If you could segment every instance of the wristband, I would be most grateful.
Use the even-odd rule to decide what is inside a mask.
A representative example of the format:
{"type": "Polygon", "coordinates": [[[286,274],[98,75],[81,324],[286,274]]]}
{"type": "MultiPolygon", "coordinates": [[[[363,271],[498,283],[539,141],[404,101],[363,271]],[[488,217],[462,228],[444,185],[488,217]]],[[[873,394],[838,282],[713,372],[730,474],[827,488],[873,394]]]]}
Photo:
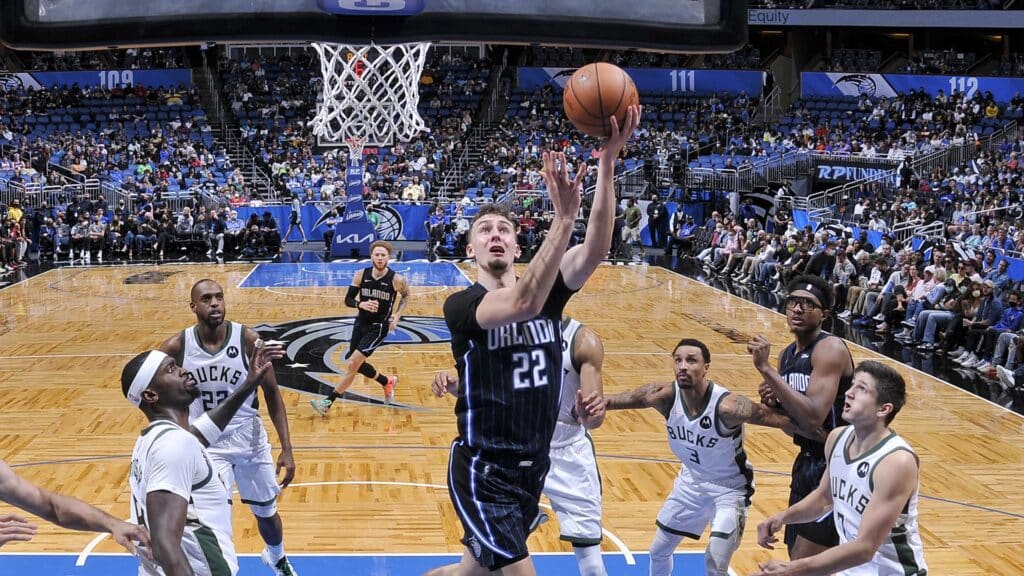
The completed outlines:
{"type": "Polygon", "coordinates": [[[212,420],[207,413],[204,413],[192,423],[192,427],[201,434],[203,438],[207,441],[208,445],[212,445],[218,440],[223,431],[212,420]]]}

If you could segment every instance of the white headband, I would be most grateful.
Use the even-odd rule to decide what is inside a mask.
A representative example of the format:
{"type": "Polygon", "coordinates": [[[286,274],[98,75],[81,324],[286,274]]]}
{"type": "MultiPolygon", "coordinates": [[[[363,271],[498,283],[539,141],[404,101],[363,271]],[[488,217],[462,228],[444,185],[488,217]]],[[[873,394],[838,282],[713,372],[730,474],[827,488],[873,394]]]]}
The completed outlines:
{"type": "Polygon", "coordinates": [[[144,390],[148,388],[161,363],[170,356],[158,350],[152,350],[147,356],[141,367],[133,380],[127,395],[127,400],[137,407],[141,404],[141,396],[144,390]]]}

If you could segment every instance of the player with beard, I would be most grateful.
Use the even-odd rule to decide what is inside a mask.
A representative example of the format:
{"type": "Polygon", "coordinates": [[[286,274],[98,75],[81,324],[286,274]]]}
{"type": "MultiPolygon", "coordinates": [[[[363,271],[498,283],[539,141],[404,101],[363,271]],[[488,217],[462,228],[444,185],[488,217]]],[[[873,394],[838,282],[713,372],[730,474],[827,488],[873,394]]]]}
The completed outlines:
{"type": "Polygon", "coordinates": [[[707,346],[699,340],[683,338],[673,351],[675,381],[671,383],[655,383],[605,398],[607,410],[654,408],[665,418],[670,447],[683,465],[674,483],[672,491],[658,515],[656,535],[650,549],[650,576],[669,576],[673,569],[673,552],[685,536],[698,541],[710,521],[711,531],[705,555],[705,568],[708,575],[728,575],[730,559],[740,543],[751,498],[754,492],[753,469],[747,460],[743,444],[745,423],[791,429],[792,423],[788,417],[741,395],[732,394],[722,386],[706,378],[712,357],[707,346]]]}
{"type": "Polygon", "coordinates": [[[783,512],[772,516],[758,525],[758,543],[771,550],[777,539],[774,535],[783,525],[793,522],[811,521],[832,511],[837,520],[839,546],[816,555],[787,563],[773,560],[760,565],[761,571],[754,576],[841,574],[845,576],[870,576],[885,575],[922,576],[927,574],[918,519],[919,460],[909,444],[888,427],[906,401],[905,381],[895,369],[875,361],[864,361],[857,366],[852,386],[845,395],[842,416],[851,425],[833,430],[827,440],[828,465],[818,487],[807,497],[783,512]]]}
{"type": "MultiPolygon", "coordinates": [[[[209,455],[215,467],[234,478],[241,501],[249,506],[256,519],[259,532],[266,545],[260,559],[279,576],[293,576],[295,572],[284,552],[283,527],[276,503],[278,495],[293,479],[295,471],[286,410],[273,370],[269,369],[261,382],[264,397],[281,446],[281,451],[275,465],[268,436],[259,414],[259,399],[254,389],[217,441],[210,444],[209,455]],[[283,468],[285,474],[279,486],[277,477],[283,468]]],[[[175,335],[161,345],[160,350],[173,358],[196,379],[201,396],[192,403],[190,417],[193,421],[222,402],[245,381],[250,370],[248,356],[258,338],[256,332],[239,323],[225,321],[226,305],[223,289],[214,280],[202,279],[192,286],[190,307],[198,320],[194,326],[175,335]]]]}
{"type": "MultiPolygon", "coordinates": [[[[483,206],[471,223],[466,254],[477,262],[477,283],[448,297],[444,305],[445,320],[450,330],[459,383],[455,410],[459,435],[451,445],[448,482],[450,496],[463,526],[465,551],[460,563],[430,571],[433,576],[501,573],[516,576],[536,574],[525,541],[542,519],[538,501],[550,466],[549,450],[559,413],[562,377],[561,313],[570,297],[581,288],[609,251],[615,211],[614,170],[616,159],[640,121],[641,107],[630,107],[621,131],[613,116],[610,121],[612,133],[600,154],[596,191],[584,242],[566,251],[580,205],[581,187],[586,168],[582,163],[574,179],[570,179],[565,154],[550,152],[543,153],[543,176],[554,213],[546,238],[520,278],[512,265],[521,252],[516,240],[514,215],[497,204],[483,206]]],[[[603,407],[603,397],[577,402],[576,413],[579,418],[590,418],[603,407]]]]}
{"type": "MultiPolygon", "coordinates": [[[[781,409],[801,430],[814,430],[820,427],[829,432],[840,425],[844,394],[850,387],[854,370],[852,355],[843,340],[822,331],[822,323],[832,309],[833,299],[832,287],[820,277],[804,275],[796,277],[789,285],[785,306],[788,326],[796,339],[780,354],[777,371],[770,363],[770,342],[762,335],[755,336],[748,344],[754,365],[764,379],[759,390],[764,403],[781,409]]],[[[789,505],[797,503],[818,487],[826,467],[824,442],[819,438],[812,438],[797,432],[793,437],[799,451],[792,468],[789,505]]],[[[837,545],[838,539],[833,519],[830,514],[819,520],[787,526],[785,536],[790,558],[794,560],[811,556],[837,545]]]]}
{"type": "Polygon", "coordinates": [[[254,342],[246,362],[250,367],[243,381],[214,408],[189,422],[192,409],[201,393],[194,377],[171,357],[157,350],[141,353],[126,364],[121,375],[122,390],[127,400],[146,414],[149,424],[140,434],[133,451],[130,471],[131,513],[134,521],[150,530],[153,554],[140,556],[139,576],[183,576],[195,574],[236,574],[239,568],[232,538],[230,471],[215,466],[205,448],[222,436],[237,411],[247,403],[255,388],[272,370],[272,361],[284,356],[283,349],[254,342]]]}
{"type": "Polygon", "coordinates": [[[367,360],[384,341],[387,335],[394,332],[403,310],[407,304],[410,291],[406,279],[387,266],[393,250],[389,242],[377,240],[370,245],[372,266],[356,273],[348,290],[345,300],[346,306],[359,309],[353,326],[349,349],[345,357],[345,373],[340,383],[325,399],[310,400],[311,407],[322,416],[326,416],[330,408],[352,384],[359,373],[383,386],[385,404],[390,404],[394,396],[398,380],[397,376],[386,376],[378,372],[367,360]],[[397,295],[401,296],[396,305],[397,295]]]}

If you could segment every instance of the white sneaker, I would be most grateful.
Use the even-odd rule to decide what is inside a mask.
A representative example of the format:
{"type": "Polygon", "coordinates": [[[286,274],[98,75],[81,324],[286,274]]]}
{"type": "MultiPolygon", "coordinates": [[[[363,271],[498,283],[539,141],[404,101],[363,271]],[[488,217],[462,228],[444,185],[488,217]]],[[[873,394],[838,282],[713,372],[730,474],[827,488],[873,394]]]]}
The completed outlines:
{"type": "Polygon", "coordinates": [[[1004,390],[1009,391],[1015,387],[1015,378],[1013,373],[1014,372],[1003,366],[997,366],[996,369],[1001,386],[1004,390]]]}
{"type": "Polygon", "coordinates": [[[844,311],[838,314],[838,317],[844,319],[850,317],[852,313],[848,310],[844,310],[844,311]]]}
{"type": "Polygon", "coordinates": [[[978,361],[977,356],[972,352],[965,357],[957,359],[956,362],[965,367],[978,361]]]}
{"type": "Polygon", "coordinates": [[[967,352],[965,348],[961,346],[949,353],[949,357],[952,358],[958,357],[963,355],[967,352]]]}
{"type": "Polygon", "coordinates": [[[979,372],[984,373],[990,372],[993,368],[991,363],[987,361],[983,361],[973,368],[979,372]]]}
{"type": "Polygon", "coordinates": [[[874,320],[880,322],[884,322],[885,318],[885,314],[883,313],[879,313],[873,317],[874,320]]]}
{"type": "Polygon", "coordinates": [[[274,571],[275,576],[297,576],[297,573],[293,567],[285,556],[276,562],[274,562],[270,554],[269,550],[265,548],[261,553],[260,558],[263,564],[274,571]]]}

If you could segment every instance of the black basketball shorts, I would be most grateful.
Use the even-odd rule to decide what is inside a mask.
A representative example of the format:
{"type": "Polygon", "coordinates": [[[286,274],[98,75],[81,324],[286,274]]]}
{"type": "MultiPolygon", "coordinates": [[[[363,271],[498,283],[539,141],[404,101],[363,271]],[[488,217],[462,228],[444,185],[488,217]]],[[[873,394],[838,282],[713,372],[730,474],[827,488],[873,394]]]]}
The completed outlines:
{"type": "Polygon", "coordinates": [[[524,559],[529,555],[526,542],[529,535],[543,519],[538,504],[550,463],[546,454],[530,460],[520,460],[490,457],[468,446],[460,439],[455,439],[451,448],[448,475],[448,482],[450,497],[464,529],[463,543],[482,567],[495,571],[524,559]]]}
{"type": "Polygon", "coordinates": [[[376,348],[382,345],[388,333],[388,324],[384,323],[377,323],[361,322],[357,320],[354,324],[348,352],[346,359],[355,351],[361,352],[364,356],[368,357],[372,355],[376,348]]]}
{"type": "MultiPolygon", "coordinates": [[[[792,467],[791,489],[789,501],[790,507],[819,487],[826,465],[824,457],[820,457],[805,450],[801,450],[792,467]]],[[[785,531],[785,542],[788,548],[793,548],[797,535],[820,546],[833,547],[838,545],[838,535],[834,522],[832,513],[816,522],[787,525],[785,531]]]]}

